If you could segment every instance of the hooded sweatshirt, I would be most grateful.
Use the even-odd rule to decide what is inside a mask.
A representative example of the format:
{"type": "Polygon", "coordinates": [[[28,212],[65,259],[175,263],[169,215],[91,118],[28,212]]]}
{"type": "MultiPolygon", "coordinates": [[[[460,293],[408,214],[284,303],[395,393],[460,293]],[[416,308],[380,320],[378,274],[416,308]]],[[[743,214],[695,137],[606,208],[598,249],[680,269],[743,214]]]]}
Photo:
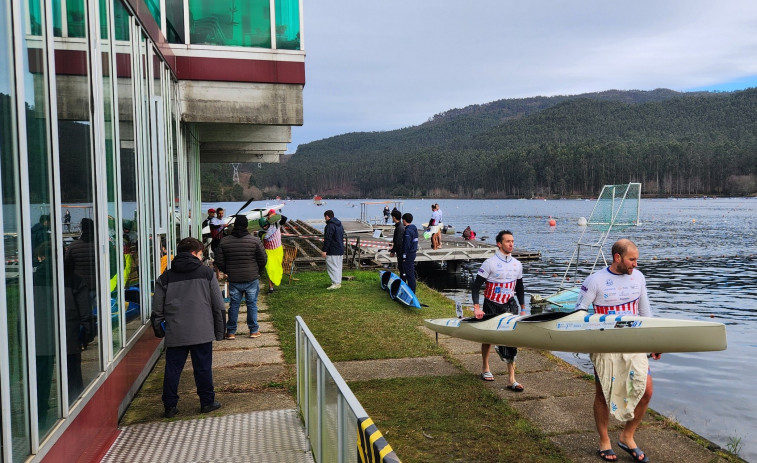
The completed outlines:
{"type": "Polygon", "coordinates": [[[222,340],[225,330],[225,305],[214,271],[188,251],[177,254],[172,263],[172,267],[161,275],[156,281],[152,304],[153,318],[153,328],[159,328],[161,322],[165,321],[165,341],[166,347],[186,346],[222,340]]]}

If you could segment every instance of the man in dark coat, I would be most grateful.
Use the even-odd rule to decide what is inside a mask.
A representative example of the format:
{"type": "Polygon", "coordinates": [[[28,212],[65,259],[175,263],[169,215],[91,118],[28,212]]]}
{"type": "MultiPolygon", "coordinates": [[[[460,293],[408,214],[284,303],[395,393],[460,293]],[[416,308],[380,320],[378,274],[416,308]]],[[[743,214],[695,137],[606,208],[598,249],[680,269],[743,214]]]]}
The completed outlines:
{"type": "Polygon", "coordinates": [[[234,225],[231,233],[222,239],[217,249],[215,263],[221,271],[226,274],[229,285],[229,315],[226,327],[225,339],[234,340],[236,336],[238,313],[242,298],[244,294],[247,310],[247,323],[249,330],[249,337],[256,338],[260,336],[257,314],[258,310],[257,303],[259,291],[259,277],[267,262],[267,256],[262,243],[258,237],[248,233],[248,219],[243,215],[238,215],[235,219],[234,225]]]}
{"type": "Polygon", "coordinates": [[[418,248],[418,234],[417,227],[412,224],[413,218],[411,213],[406,213],[401,217],[405,228],[403,240],[403,250],[402,254],[403,260],[402,278],[414,293],[416,289],[415,260],[418,248]]]}
{"type": "Polygon", "coordinates": [[[212,370],[212,341],[223,341],[225,311],[223,298],[214,271],[202,263],[204,245],[198,239],[189,237],[181,240],[177,247],[177,254],[170,269],[163,273],[156,281],[152,304],[151,322],[156,333],[165,331],[166,360],[162,399],[167,419],[178,414],[178,384],[188,354],[191,354],[195,382],[201,406],[200,413],[207,413],[222,407],[215,399],[212,370]]]}
{"type": "Polygon", "coordinates": [[[326,225],[324,231],[324,242],[322,250],[322,255],[326,260],[327,271],[332,283],[327,289],[332,290],[341,288],[342,271],[344,250],[343,240],[344,232],[342,224],[338,219],[334,217],[334,212],[328,209],[324,214],[326,225]]]}
{"type": "Polygon", "coordinates": [[[395,228],[393,234],[392,248],[390,250],[390,256],[397,256],[397,270],[401,275],[403,272],[403,262],[402,258],[403,252],[403,245],[405,226],[401,219],[402,215],[400,211],[396,209],[394,209],[391,214],[392,219],[395,225],[395,228]]]}

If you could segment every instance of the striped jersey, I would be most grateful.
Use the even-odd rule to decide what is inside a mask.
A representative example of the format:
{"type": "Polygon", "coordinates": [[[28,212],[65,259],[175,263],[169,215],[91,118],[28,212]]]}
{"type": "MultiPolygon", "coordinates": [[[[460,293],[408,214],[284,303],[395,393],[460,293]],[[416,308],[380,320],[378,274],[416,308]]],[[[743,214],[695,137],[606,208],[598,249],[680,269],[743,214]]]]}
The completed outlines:
{"type": "Polygon", "coordinates": [[[267,231],[263,237],[263,242],[264,248],[270,250],[275,249],[282,246],[281,228],[279,224],[275,223],[270,225],[267,231]]]}
{"type": "Polygon", "coordinates": [[[583,282],[575,308],[586,310],[593,302],[595,314],[622,315],[638,315],[648,317],[652,316],[651,309],[647,294],[645,278],[641,271],[635,269],[631,275],[612,273],[608,267],[591,275],[583,282]]]}
{"type": "Polygon", "coordinates": [[[499,304],[503,304],[507,302],[514,296],[517,280],[521,279],[523,275],[522,265],[518,260],[511,256],[505,256],[501,251],[497,250],[494,255],[486,260],[481,266],[478,271],[478,275],[486,280],[484,295],[485,299],[499,304]]]}

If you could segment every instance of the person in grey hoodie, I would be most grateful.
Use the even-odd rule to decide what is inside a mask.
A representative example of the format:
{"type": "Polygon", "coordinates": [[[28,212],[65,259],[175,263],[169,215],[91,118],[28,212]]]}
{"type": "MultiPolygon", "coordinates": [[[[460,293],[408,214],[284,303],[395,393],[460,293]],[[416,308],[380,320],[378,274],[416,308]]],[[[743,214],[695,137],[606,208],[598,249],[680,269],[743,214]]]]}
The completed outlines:
{"type": "Polygon", "coordinates": [[[181,240],[177,247],[177,254],[170,269],[163,273],[156,281],[152,304],[151,322],[156,335],[165,335],[166,359],[162,399],[165,409],[165,417],[170,418],[178,414],[178,384],[188,354],[191,354],[195,382],[201,406],[200,413],[207,413],[222,407],[215,399],[212,370],[212,340],[223,341],[225,318],[225,306],[214,271],[202,263],[204,245],[195,238],[189,237],[181,240]]]}

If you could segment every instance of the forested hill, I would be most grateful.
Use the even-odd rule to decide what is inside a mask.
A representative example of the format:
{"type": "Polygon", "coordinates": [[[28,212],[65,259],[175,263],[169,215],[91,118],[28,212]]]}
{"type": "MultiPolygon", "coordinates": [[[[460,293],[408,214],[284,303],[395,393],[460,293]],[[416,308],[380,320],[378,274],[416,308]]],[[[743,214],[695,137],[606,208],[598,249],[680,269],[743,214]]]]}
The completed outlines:
{"type": "Polygon", "coordinates": [[[270,196],[308,197],[317,194],[332,197],[405,197],[426,196],[449,197],[511,197],[595,195],[604,184],[642,181],[644,193],[664,195],[717,194],[743,195],[757,192],[757,89],[723,93],[681,93],[665,89],[650,91],[611,91],[578,95],[504,100],[447,111],[418,126],[384,132],[350,133],[302,145],[287,163],[242,167],[251,172],[250,183],[270,196]]]}

